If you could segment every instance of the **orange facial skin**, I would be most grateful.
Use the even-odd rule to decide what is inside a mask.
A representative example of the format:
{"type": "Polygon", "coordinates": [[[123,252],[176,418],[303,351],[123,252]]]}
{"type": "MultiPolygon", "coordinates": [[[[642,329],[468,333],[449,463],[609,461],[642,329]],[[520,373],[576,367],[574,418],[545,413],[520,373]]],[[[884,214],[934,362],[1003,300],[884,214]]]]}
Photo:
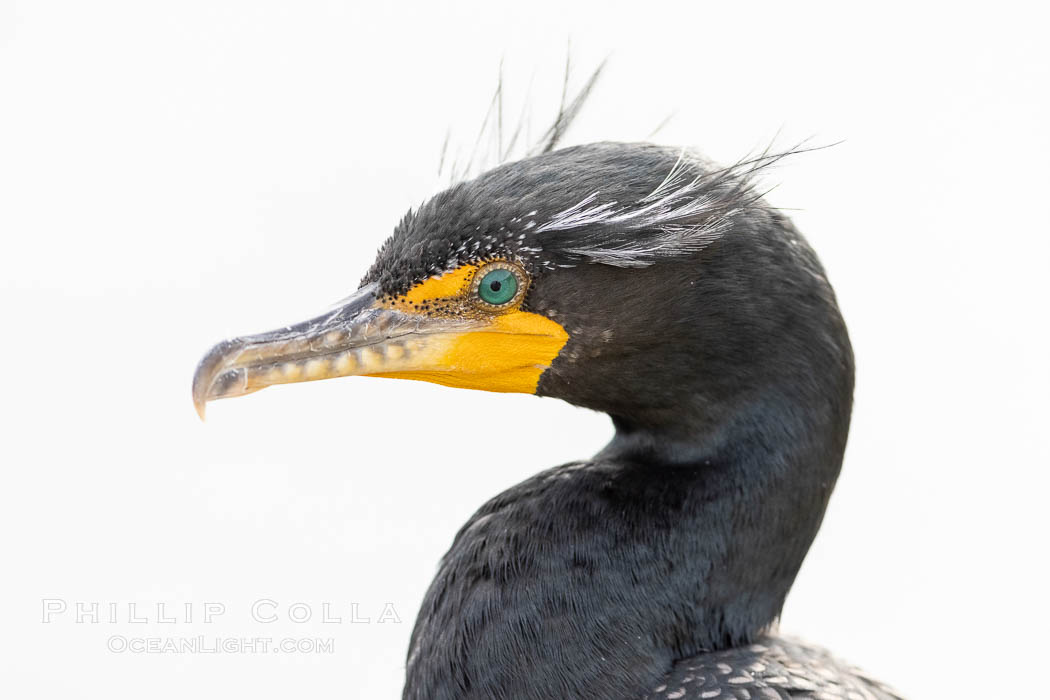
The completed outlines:
{"type": "MultiPolygon", "coordinates": [[[[515,266],[520,288],[515,298],[505,306],[492,307],[478,299],[476,280],[491,263],[466,264],[444,274],[427,279],[411,288],[403,295],[382,297],[378,302],[382,307],[410,314],[422,314],[433,317],[473,318],[480,326],[461,332],[440,333],[428,336],[424,344],[433,351],[428,363],[432,367],[376,373],[371,375],[428,381],[448,386],[502,392],[534,393],[540,377],[568,341],[568,334],[559,324],[543,316],[520,309],[529,282],[525,273],[515,266]]],[[[500,266],[512,267],[503,261],[500,266]]]]}

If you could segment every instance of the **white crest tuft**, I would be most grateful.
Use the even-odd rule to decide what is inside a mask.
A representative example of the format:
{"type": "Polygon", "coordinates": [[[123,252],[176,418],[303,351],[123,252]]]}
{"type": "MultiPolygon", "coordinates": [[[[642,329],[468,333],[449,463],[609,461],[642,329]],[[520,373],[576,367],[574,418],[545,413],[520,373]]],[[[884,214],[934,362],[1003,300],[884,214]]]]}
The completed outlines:
{"type": "MultiPolygon", "coordinates": [[[[757,199],[751,188],[750,176],[760,164],[750,160],[722,169],[714,169],[699,158],[683,150],[667,175],[651,193],[633,203],[600,202],[600,192],[594,192],[575,205],[555,214],[537,228],[538,233],[566,232],[587,227],[590,231],[578,236],[569,236],[562,246],[554,236],[544,238],[545,248],[556,248],[560,253],[598,263],[623,267],[646,267],[661,259],[688,255],[703,249],[727,230],[734,216],[757,199]]],[[[766,161],[770,156],[761,156],[759,160],[766,161]]]]}

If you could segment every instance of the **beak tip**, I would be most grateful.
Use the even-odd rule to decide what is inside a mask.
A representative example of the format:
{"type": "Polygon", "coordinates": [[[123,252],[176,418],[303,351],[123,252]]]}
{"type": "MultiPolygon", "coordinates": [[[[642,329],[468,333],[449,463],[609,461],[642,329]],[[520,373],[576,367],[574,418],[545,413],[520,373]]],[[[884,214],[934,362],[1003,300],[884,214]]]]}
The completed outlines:
{"type": "Polygon", "coordinates": [[[192,396],[194,407],[202,422],[205,420],[206,406],[208,399],[208,394],[214,373],[214,369],[205,365],[203,361],[198,369],[193,378],[192,391],[192,396]]]}
{"type": "Polygon", "coordinates": [[[205,420],[206,406],[209,398],[214,398],[212,385],[230,355],[240,348],[241,344],[236,340],[223,340],[210,349],[204,356],[199,363],[192,380],[192,396],[195,409],[202,422],[205,420]]]}

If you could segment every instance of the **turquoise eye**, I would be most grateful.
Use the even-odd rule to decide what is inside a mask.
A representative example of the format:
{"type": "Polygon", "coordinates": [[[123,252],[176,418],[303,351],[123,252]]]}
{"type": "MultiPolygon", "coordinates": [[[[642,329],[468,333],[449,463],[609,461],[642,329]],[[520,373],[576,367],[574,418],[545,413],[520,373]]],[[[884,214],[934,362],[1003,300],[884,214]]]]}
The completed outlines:
{"type": "Polygon", "coordinates": [[[497,305],[505,304],[514,299],[518,291],[518,279],[510,269],[496,268],[486,273],[482,278],[478,290],[479,297],[488,304],[497,305]]]}

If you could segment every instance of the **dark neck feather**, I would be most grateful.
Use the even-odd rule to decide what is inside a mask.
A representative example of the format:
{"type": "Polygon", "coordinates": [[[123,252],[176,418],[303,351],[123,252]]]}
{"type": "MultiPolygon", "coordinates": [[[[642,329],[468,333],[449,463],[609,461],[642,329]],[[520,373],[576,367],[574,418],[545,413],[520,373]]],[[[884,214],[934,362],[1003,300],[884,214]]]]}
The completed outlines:
{"type": "Polygon", "coordinates": [[[773,392],[740,403],[720,424],[701,427],[696,441],[676,440],[616,418],[617,436],[594,460],[547,471],[505,492],[485,505],[459,533],[426,597],[413,636],[405,698],[463,698],[638,697],[654,687],[676,659],[749,641],[774,622],[820,522],[840,466],[849,416],[849,403],[799,406],[796,397],[773,392]]]}

